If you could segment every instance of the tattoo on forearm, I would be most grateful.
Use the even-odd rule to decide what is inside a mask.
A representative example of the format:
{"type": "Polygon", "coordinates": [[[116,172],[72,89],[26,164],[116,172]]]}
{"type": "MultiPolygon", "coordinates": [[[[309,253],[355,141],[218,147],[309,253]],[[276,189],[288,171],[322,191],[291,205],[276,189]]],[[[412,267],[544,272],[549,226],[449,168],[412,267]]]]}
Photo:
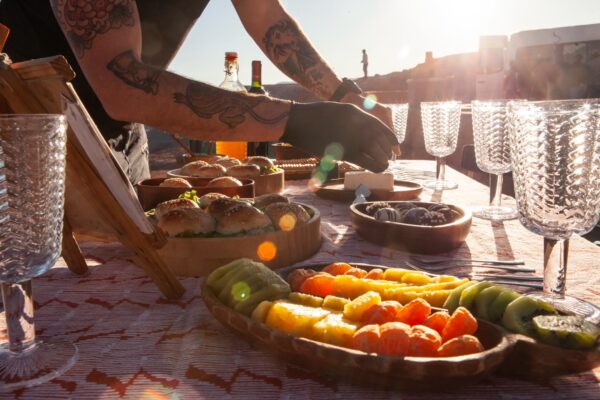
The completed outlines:
{"type": "Polygon", "coordinates": [[[51,3],[59,20],[69,28],[65,33],[78,57],[83,57],[85,50],[90,49],[93,41],[97,35],[105,33],[113,29],[117,29],[123,26],[134,26],[134,0],[56,0],[51,3]]]}
{"type": "Polygon", "coordinates": [[[107,65],[107,69],[111,71],[120,79],[128,85],[142,90],[147,93],[157,95],[159,87],[158,80],[161,70],[148,66],[140,62],[134,55],[132,50],[128,50],[113,58],[107,65]]]}
{"type": "Polygon", "coordinates": [[[287,117],[288,113],[287,111],[273,117],[266,117],[259,115],[254,108],[268,99],[263,96],[244,95],[232,93],[230,94],[209,85],[194,83],[188,85],[185,93],[175,93],[174,97],[176,103],[184,104],[189,108],[197,115],[202,118],[209,119],[217,114],[220,121],[226,124],[229,128],[233,128],[245,121],[247,115],[259,122],[266,124],[274,124],[287,117]]]}
{"type": "Polygon", "coordinates": [[[266,32],[263,42],[270,57],[283,71],[302,84],[322,93],[325,90],[321,81],[323,73],[317,67],[320,61],[318,55],[304,37],[292,21],[288,20],[283,20],[272,26],[266,32]]]}

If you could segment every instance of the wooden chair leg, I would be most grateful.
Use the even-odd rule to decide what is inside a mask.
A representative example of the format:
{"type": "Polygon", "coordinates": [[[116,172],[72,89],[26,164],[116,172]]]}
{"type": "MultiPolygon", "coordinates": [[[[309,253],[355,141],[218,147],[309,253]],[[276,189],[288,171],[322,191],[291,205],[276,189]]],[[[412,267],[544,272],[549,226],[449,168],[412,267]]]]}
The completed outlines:
{"type": "Polygon", "coordinates": [[[63,225],[62,255],[69,269],[75,274],[82,275],[88,272],[89,270],[84,257],[78,244],[73,235],[73,232],[70,224],[67,218],[64,218],[63,225]]]}

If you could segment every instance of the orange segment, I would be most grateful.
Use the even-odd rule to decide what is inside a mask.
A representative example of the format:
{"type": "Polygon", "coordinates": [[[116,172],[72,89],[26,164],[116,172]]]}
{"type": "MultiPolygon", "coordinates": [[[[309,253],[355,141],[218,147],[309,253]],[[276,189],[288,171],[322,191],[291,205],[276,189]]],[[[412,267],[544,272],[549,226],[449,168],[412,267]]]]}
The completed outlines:
{"type": "Polygon", "coordinates": [[[407,354],[410,346],[410,339],[411,327],[406,324],[399,322],[389,322],[380,326],[380,353],[386,355],[403,357],[407,354]]]}
{"type": "Polygon", "coordinates": [[[451,357],[464,355],[477,353],[483,351],[483,347],[480,342],[477,338],[471,335],[462,335],[448,341],[441,346],[438,350],[437,355],[440,357],[451,357]]]}
{"type": "Polygon", "coordinates": [[[478,325],[476,319],[469,311],[469,310],[463,307],[458,307],[449,318],[442,332],[442,337],[445,343],[449,340],[462,335],[473,335],[477,330],[478,325]]]}
{"type": "Polygon", "coordinates": [[[367,274],[368,273],[364,270],[359,268],[351,268],[344,273],[344,275],[349,275],[354,276],[358,278],[364,278],[367,274]]]}
{"type": "Polygon", "coordinates": [[[441,335],[450,317],[447,311],[440,311],[431,314],[425,321],[423,325],[433,329],[441,335]]]}
{"type": "Polygon", "coordinates": [[[304,281],[306,279],[311,276],[316,274],[317,272],[311,269],[296,269],[289,274],[287,279],[290,285],[292,291],[296,292],[300,290],[300,287],[304,281]]]}
{"type": "Polygon", "coordinates": [[[398,302],[394,301],[384,301],[379,304],[373,305],[363,313],[360,322],[364,324],[384,324],[389,322],[396,321],[398,314],[402,308],[402,307],[398,302]]]}
{"type": "Polygon", "coordinates": [[[379,348],[380,335],[379,326],[374,324],[372,325],[366,325],[361,328],[355,332],[351,339],[350,343],[352,348],[358,350],[363,351],[367,353],[378,353],[380,349],[379,348]]]}
{"type": "Polygon", "coordinates": [[[348,270],[352,269],[352,266],[346,263],[340,262],[334,262],[322,269],[322,271],[330,274],[335,276],[337,275],[341,275],[345,274],[348,270]]]}
{"type": "Polygon", "coordinates": [[[371,270],[366,274],[365,279],[379,280],[383,280],[384,278],[384,274],[382,269],[376,268],[371,270]]]}
{"type": "Polygon", "coordinates": [[[402,308],[398,314],[398,321],[403,322],[411,326],[420,324],[424,323],[431,312],[431,308],[429,304],[424,300],[420,298],[416,298],[408,303],[402,308]]]}
{"type": "Polygon", "coordinates": [[[320,272],[306,278],[300,286],[300,292],[310,294],[316,296],[324,297],[333,294],[334,290],[334,282],[335,278],[331,275],[326,273],[320,272]]]}
{"type": "Polygon", "coordinates": [[[423,357],[434,357],[437,353],[437,349],[441,346],[442,340],[440,335],[434,330],[422,325],[416,325],[411,328],[410,335],[410,343],[406,356],[423,357]]]}

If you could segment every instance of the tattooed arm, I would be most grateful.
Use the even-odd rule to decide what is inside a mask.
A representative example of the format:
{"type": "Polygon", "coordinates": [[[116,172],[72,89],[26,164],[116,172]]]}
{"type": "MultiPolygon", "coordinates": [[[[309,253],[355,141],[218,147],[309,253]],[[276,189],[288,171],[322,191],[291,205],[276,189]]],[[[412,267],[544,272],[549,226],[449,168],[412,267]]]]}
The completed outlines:
{"type": "Polygon", "coordinates": [[[87,79],[110,116],[118,120],[138,122],[158,127],[170,132],[200,139],[221,139],[253,141],[276,140],[282,135],[291,105],[287,102],[271,99],[265,96],[254,96],[225,91],[203,83],[193,81],[159,68],[154,67],[141,61],[141,30],[135,0],[51,0],[52,7],[59,23],[69,42],[87,79]]]}

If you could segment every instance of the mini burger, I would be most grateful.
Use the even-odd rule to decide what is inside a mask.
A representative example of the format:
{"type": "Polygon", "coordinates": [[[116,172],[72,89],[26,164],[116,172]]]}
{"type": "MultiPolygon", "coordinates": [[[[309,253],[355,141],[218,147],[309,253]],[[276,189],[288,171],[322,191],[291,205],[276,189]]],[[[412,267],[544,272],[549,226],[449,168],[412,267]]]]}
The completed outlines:
{"type": "Polygon", "coordinates": [[[159,219],[158,226],[163,231],[169,236],[173,237],[178,236],[189,236],[206,235],[215,231],[215,220],[209,215],[198,208],[183,208],[171,211],[165,214],[159,219]]]}
{"type": "Polygon", "coordinates": [[[227,176],[223,176],[225,177],[220,177],[212,179],[211,181],[206,184],[206,187],[218,188],[235,187],[239,187],[243,185],[239,180],[233,177],[227,176]]]}
{"type": "Polygon", "coordinates": [[[226,211],[233,207],[238,206],[253,207],[249,203],[242,201],[229,198],[220,198],[216,199],[209,204],[206,210],[209,214],[218,220],[226,211]]]}
{"type": "Polygon", "coordinates": [[[198,204],[192,200],[184,198],[179,198],[177,199],[169,200],[158,204],[155,209],[155,215],[159,220],[162,216],[171,211],[178,209],[188,208],[197,209],[199,208],[198,204]]]}
{"type": "Polygon", "coordinates": [[[233,166],[237,166],[241,165],[241,163],[238,159],[225,157],[217,160],[212,163],[213,164],[217,164],[222,166],[226,168],[226,169],[231,167],[233,166]]]}
{"type": "Polygon", "coordinates": [[[251,179],[255,177],[260,176],[261,172],[260,166],[249,164],[247,165],[241,165],[229,167],[227,170],[227,175],[240,179],[251,179]]]}
{"type": "Polygon", "coordinates": [[[270,219],[261,211],[251,206],[237,205],[227,210],[217,222],[216,232],[222,235],[255,234],[263,233],[272,230],[272,224],[270,219]]]}
{"type": "Polygon", "coordinates": [[[198,203],[201,208],[206,208],[214,200],[222,198],[229,199],[229,196],[220,193],[216,193],[212,192],[204,195],[199,198],[198,199],[198,203]]]}
{"type": "Polygon", "coordinates": [[[254,202],[254,206],[262,210],[272,203],[289,203],[288,198],[282,195],[273,193],[271,194],[266,194],[259,196],[255,197],[254,202]]]}
{"type": "Polygon", "coordinates": [[[184,165],[179,172],[183,175],[190,176],[195,176],[195,173],[198,169],[210,165],[206,162],[201,160],[198,160],[184,165]]]}
{"type": "Polygon", "coordinates": [[[186,179],[182,178],[167,178],[162,181],[159,185],[159,187],[166,187],[185,188],[191,188],[192,186],[186,179]]]}
{"type": "Polygon", "coordinates": [[[282,230],[288,231],[292,229],[296,226],[302,225],[306,223],[310,220],[310,216],[306,210],[301,205],[293,203],[272,203],[266,207],[265,212],[272,222],[274,226],[278,227],[282,230]]]}
{"type": "Polygon", "coordinates": [[[249,165],[255,165],[259,167],[262,174],[268,174],[273,172],[276,168],[273,163],[269,158],[261,156],[252,156],[244,160],[244,164],[249,165]]]}
{"type": "Polygon", "coordinates": [[[201,178],[215,178],[223,176],[226,174],[226,170],[223,166],[214,164],[216,165],[208,165],[196,168],[191,176],[201,178]]]}

